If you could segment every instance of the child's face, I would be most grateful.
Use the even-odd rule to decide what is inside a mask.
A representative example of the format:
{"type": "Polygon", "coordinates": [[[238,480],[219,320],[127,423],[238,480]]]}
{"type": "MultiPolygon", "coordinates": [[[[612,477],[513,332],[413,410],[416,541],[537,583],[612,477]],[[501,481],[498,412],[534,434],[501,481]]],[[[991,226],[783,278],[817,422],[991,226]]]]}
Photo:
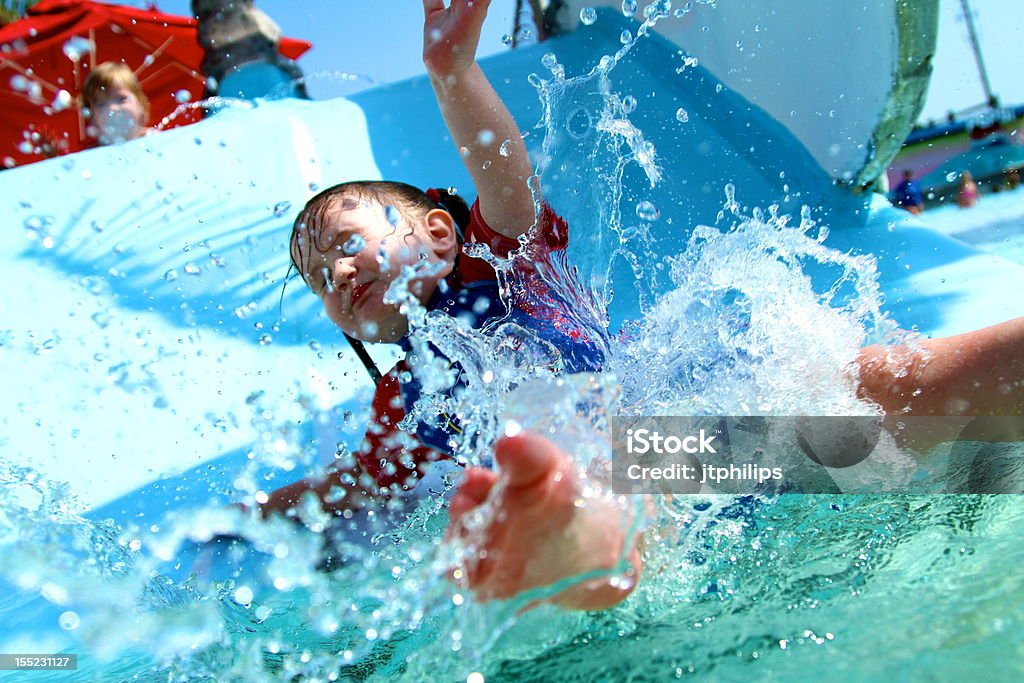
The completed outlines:
{"type": "Polygon", "coordinates": [[[408,321],[396,305],[383,303],[384,295],[403,267],[425,261],[437,267],[432,274],[410,281],[410,292],[425,304],[436,290],[439,281],[451,273],[457,246],[452,219],[446,211],[435,210],[416,220],[400,216],[394,226],[388,219],[388,212],[379,203],[343,198],[332,207],[319,231],[312,229],[301,232],[293,240],[292,249],[301,255],[302,274],[313,292],[319,295],[329,318],[350,336],[365,341],[397,342],[408,332],[408,321]]]}
{"type": "Polygon", "coordinates": [[[92,107],[91,121],[97,130],[97,137],[104,145],[137,138],[143,133],[145,111],[137,97],[129,90],[123,87],[116,87],[105,91],[103,97],[92,107]]]}

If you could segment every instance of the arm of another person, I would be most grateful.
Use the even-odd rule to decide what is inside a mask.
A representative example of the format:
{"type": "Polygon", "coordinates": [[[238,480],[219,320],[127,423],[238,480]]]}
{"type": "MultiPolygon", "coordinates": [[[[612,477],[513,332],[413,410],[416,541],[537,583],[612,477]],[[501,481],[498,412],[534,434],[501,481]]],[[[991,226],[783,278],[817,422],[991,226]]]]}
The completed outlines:
{"type": "MultiPolygon", "coordinates": [[[[858,395],[878,403],[886,414],[930,417],[1024,416],[1024,318],[1019,318],[959,335],[921,341],[920,348],[871,346],[862,350],[858,359],[859,379],[858,395]]],[[[962,421],[923,421],[928,433],[907,435],[912,446],[925,447],[957,438],[962,421]]],[[[1021,419],[986,423],[993,433],[976,435],[970,440],[1022,440],[1021,419]]]]}
{"type": "Polygon", "coordinates": [[[482,217],[495,232],[514,238],[526,232],[534,222],[534,204],[529,182],[533,172],[520,131],[507,107],[495,91],[475,59],[482,26],[490,0],[452,0],[447,9],[443,0],[424,0],[424,37],[423,58],[443,119],[477,190],[482,217]],[[499,151],[506,140],[505,155],[499,151]]]}

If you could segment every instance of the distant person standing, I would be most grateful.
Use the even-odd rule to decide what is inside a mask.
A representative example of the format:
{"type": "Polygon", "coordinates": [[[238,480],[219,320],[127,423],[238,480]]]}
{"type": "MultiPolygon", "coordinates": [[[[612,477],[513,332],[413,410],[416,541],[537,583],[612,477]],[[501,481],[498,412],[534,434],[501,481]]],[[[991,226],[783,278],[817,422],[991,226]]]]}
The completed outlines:
{"type": "Polygon", "coordinates": [[[962,208],[971,208],[977,204],[979,197],[979,189],[970,172],[965,171],[961,173],[960,180],[957,203],[962,208]]]}
{"type": "Polygon", "coordinates": [[[132,70],[123,63],[104,62],[91,70],[85,80],[82,92],[82,104],[89,123],[87,132],[102,145],[114,144],[142,137],[148,133],[149,102],[132,70]]]}
{"type": "Polygon", "coordinates": [[[896,188],[894,192],[893,200],[896,205],[916,215],[921,213],[924,207],[923,194],[919,183],[913,177],[913,173],[909,170],[905,170],[903,174],[903,179],[896,188]]]}

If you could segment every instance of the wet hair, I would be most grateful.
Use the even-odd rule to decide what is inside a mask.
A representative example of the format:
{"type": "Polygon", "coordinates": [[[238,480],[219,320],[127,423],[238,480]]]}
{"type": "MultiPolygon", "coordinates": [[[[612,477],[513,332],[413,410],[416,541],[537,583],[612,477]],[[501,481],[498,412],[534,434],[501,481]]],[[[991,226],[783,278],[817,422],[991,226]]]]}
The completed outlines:
{"type": "Polygon", "coordinates": [[[134,73],[127,65],[117,62],[103,62],[92,69],[86,77],[82,90],[82,106],[90,110],[90,114],[101,101],[105,99],[107,92],[119,88],[124,88],[133,94],[139,102],[144,112],[144,120],[139,123],[143,126],[147,125],[149,117],[149,102],[134,73]]]}
{"type": "MultiPolygon", "coordinates": [[[[321,234],[329,220],[331,211],[342,199],[349,198],[373,202],[383,206],[394,206],[402,215],[417,219],[432,210],[439,208],[449,212],[456,226],[460,244],[470,219],[470,210],[464,199],[449,189],[431,188],[425,191],[408,184],[394,181],[351,181],[336,185],[321,192],[309,200],[294,222],[290,240],[291,266],[304,278],[303,263],[308,255],[303,253],[300,234],[314,232],[321,234]]],[[[330,245],[315,244],[321,251],[325,251],[330,245]]]]}

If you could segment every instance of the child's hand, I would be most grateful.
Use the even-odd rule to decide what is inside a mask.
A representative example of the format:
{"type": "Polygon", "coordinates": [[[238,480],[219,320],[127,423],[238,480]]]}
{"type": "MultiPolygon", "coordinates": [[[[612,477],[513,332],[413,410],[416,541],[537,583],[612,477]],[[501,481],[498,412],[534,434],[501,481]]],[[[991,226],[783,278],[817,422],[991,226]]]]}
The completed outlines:
{"type": "Polygon", "coordinates": [[[491,0],[452,0],[446,9],[444,0],[423,0],[425,18],[424,27],[423,61],[429,73],[435,76],[448,76],[462,73],[473,65],[482,27],[491,0]]]}
{"type": "Polygon", "coordinates": [[[568,455],[548,440],[532,433],[499,440],[494,453],[502,474],[478,468],[470,469],[449,507],[449,535],[467,537],[478,544],[478,556],[468,560],[463,579],[481,600],[506,599],[524,591],[594,570],[613,568],[619,562],[625,542],[632,546],[629,556],[633,569],[630,581],[614,584],[607,577],[577,584],[549,600],[555,604],[572,609],[605,609],[621,602],[639,579],[639,556],[635,539],[626,539],[625,513],[608,501],[582,498],[575,469],[568,455]],[[495,493],[493,516],[485,530],[466,532],[465,517],[491,497],[492,489],[501,482],[495,493]]]}

